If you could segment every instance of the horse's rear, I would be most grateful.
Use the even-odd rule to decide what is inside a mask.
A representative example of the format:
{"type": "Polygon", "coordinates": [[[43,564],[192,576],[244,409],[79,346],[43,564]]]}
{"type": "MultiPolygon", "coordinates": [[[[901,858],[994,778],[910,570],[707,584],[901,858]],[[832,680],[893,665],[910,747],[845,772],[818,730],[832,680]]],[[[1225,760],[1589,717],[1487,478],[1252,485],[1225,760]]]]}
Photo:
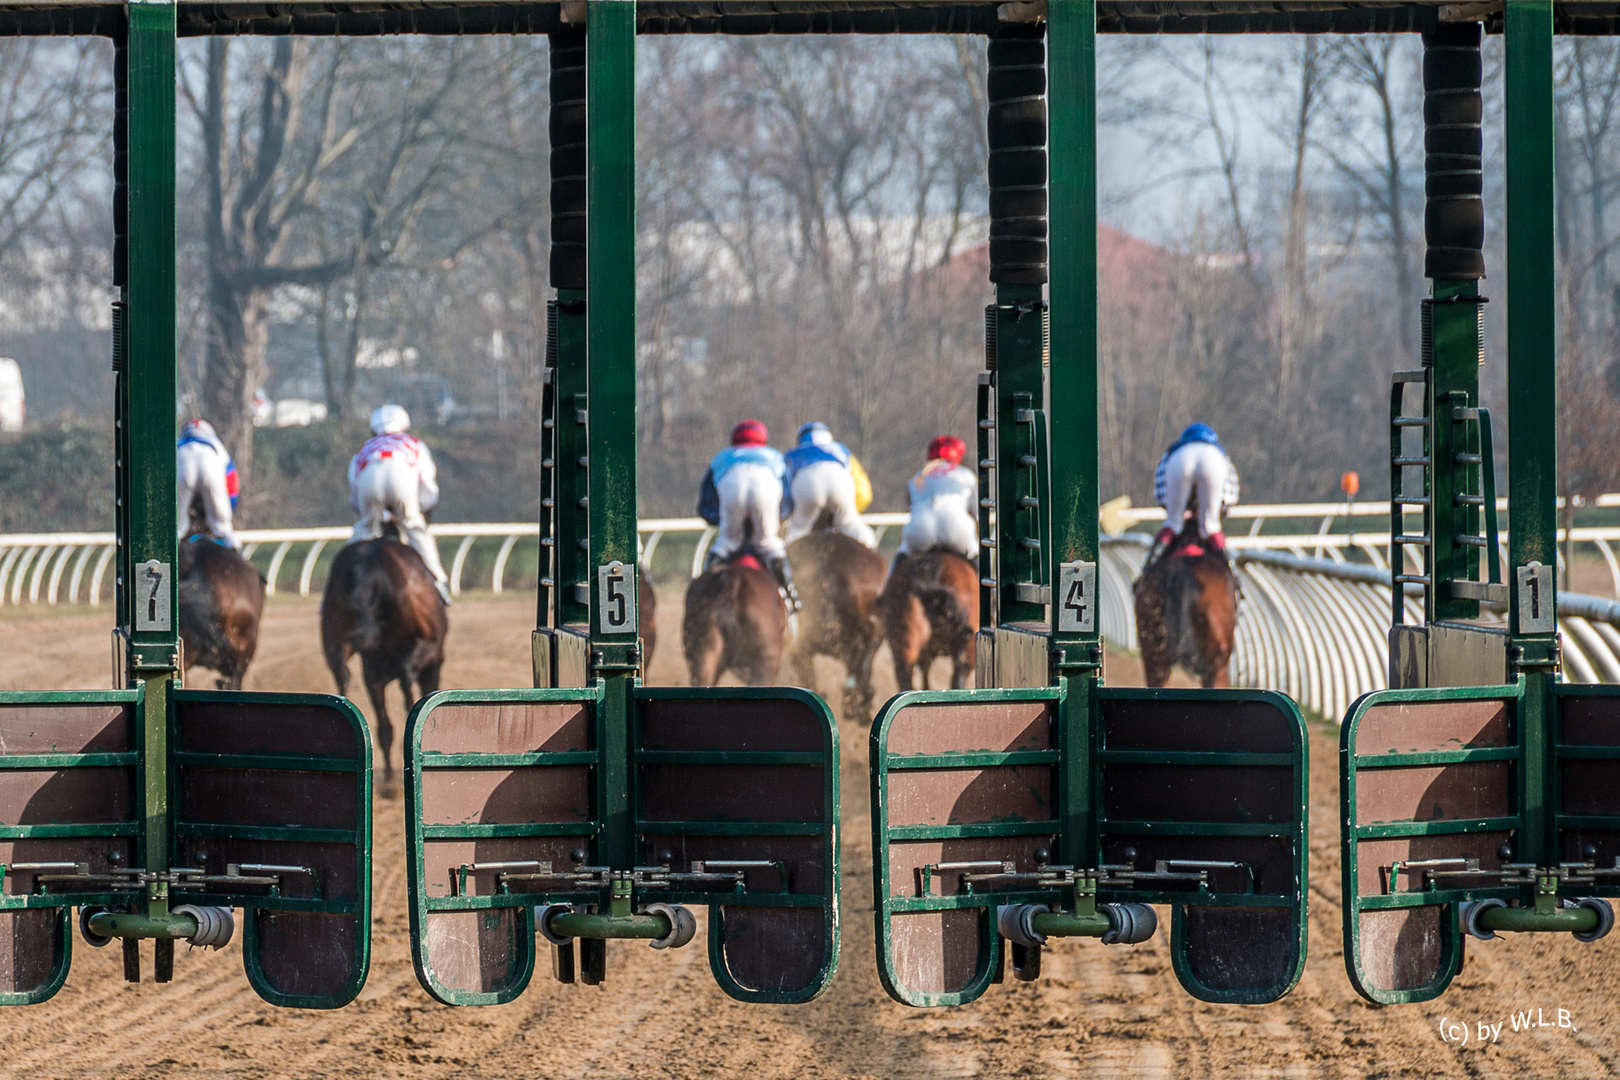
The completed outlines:
{"type": "Polygon", "coordinates": [[[951,687],[964,689],[974,668],[975,636],[979,620],[978,572],[968,560],[953,552],[933,551],[899,558],[880,597],[880,610],[884,633],[890,645],[898,688],[903,692],[913,688],[913,672],[919,672],[924,690],[928,687],[928,673],[935,659],[948,656],[952,662],[951,687]]]}
{"type": "Polygon", "coordinates": [[[178,562],[178,614],[186,664],[218,671],[217,688],[239,690],[255,652],[265,596],[264,580],[252,566],[234,550],[205,537],[188,538],[180,544],[178,562]]]}
{"type": "Polygon", "coordinates": [[[1172,666],[1180,666],[1207,688],[1229,687],[1229,663],[1234,648],[1237,607],[1236,583],[1228,561],[1221,555],[1205,552],[1197,554],[1169,554],[1147,569],[1134,585],[1138,635],[1147,686],[1160,688],[1168,683],[1172,666]]]}
{"type": "Polygon", "coordinates": [[[789,555],[802,604],[797,637],[788,656],[803,686],[814,686],[813,659],[818,654],[833,657],[845,667],[843,707],[846,718],[870,712],[874,694],[871,679],[872,660],[883,636],[878,616],[878,600],[884,583],[885,569],[882,557],[855,539],[834,531],[819,531],[803,537],[789,547],[789,555]]]}
{"type": "Polygon", "coordinates": [[[434,586],[434,579],[415,550],[393,539],[378,539],[346,545],[336,556],[328,576],[321,609],[322,647],[339,692],[347,694],[350,656],[360,655],[363,679],[377,719],[379,748],[384,757],[384,789],[392,787],[392,724],[386,709],[385,690],[389,682],[399,682],[408,712],[417,698],[438,690],[448,624],[446,609],[434,586]]]}
{"type": "Polygon", "coordinates": [[[773,685],[779,668],[787,624],[786,606],[770,573],[749,561],[728,564],[694,578],[688,586],[683,621],[683,645],[691,686],[714,686],[728,669],[749,686],[773,685]]]}

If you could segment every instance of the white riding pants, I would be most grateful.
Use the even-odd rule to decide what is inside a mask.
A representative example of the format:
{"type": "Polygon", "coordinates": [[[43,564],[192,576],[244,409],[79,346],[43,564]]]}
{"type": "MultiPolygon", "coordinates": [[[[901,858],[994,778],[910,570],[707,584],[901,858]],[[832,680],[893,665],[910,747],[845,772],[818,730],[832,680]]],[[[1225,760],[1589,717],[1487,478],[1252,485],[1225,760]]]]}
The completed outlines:
{"type": "Polygon", "coordinates": [[[786,540],[789,544],[809,533],[824,510],[831,511],[833,528],[870,548],[877,548],[875,532],[861,518],[857,510],[854,478],[848,469],[832,461],[818,461],[801,468],[793,477],[791,490],[794,508],[786,527],[786,540]]]}
{"type": "Polygon", "coordinates": [[[206,523],[215,536],[235,549],[241,546],[233,528],[233,514],[226,482],[226,462],[219,452],[204,444],[188,443],[177,447],[178,536],[182,538],[187,534],[189,523],[189,509],[194,498],[200,494],[206,523]]]}
{"type": "Polygon", "coordinates": [[[360,516],[351,537],[351,543],[385,536],[387,522],[391,519],[399,524],[410,546],[420,554],[429,571],[440,583],[448,580],[434,540],[428,531],[421,504],[420,479],[416,469],[404,459],[385,458],[369,462],[354,481],[354,493],[360,516]]]}
{"type": "Polygon", "coordinates": [[[1222,502],[1230,466],[1224,453],[1216,446],[1205,443],[1189,443],[1176,451],[1165,464],[1165,495],[1166,517],[1163,526],[1179,534],[1185,520],[1187,509],[1196,493],[1197,505],[1197,525],[1201,539],[1222,531],[1222,502]]]}
{"type": "Polygon", "coordinates": [[[715,485],[720,503],[720,523],[711,550],[715,557],[722,560],[730,557],[751,541],[755,550],[766,560],[785,556],[785,544],[780,535],[780,513],[783,490],[781,481],[770,467],[755,463],[744,462],[731,466],[715,485]]]}
{"type": "Polygon", "coordinates": [[[931,502],[914,505],[909,520],[903,529],[899,552],[922,554],[934,549],[943,549],[958,553],[976,564],[979,552],[977,520],[969,511],[964,500],[953,498],[942,498],[931,502]]]}

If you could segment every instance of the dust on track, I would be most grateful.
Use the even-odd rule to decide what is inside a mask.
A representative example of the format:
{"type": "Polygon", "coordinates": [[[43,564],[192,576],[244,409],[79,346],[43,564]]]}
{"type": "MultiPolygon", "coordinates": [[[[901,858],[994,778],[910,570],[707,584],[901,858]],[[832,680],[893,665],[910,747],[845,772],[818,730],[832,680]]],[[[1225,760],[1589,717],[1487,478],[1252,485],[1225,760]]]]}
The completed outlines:
{"type": "MultiPolygon", "coordinates": [[[[401,802],[380,799],[375,806],[372,964],[368,983],[354,1005],[327,1013],[265,1005],[245,984],[238,943],[217,952],[179,950],[173,984],[125,984],[117,951],[76,945],[72,973],[52,1002],[0,1012],[0,1076],[109,1078],[182,1077],[276,1080],[298,1077],[665,1077],[918,1078],[987,1076],[1186,1077],[1597,1077],[1620,1072],[1620,949],[1613,938],[1585,946],[1564,935],[1515,935],[1471,946],[1467,967],[1439,1002],[1384,1008],[1365,1003],[1351,991],[1343,969],[1337,822],[1337,730],[1321,722],[1311,726],[1310,950],[1303,979],[1281,1003],[1258,1007],[1201,1004],[1182,992],[1171,971],[1167,934],[1127,949],[1078,940],[1047,950],[1040,981],[996,986],[977,1003],[961,1009],[914,1010],[889,1001],[878,983],[874,961],[866,719],[842,719],[844,917],[840,972],[826,995],[802,1007],[746,1006],[727,999],[713,983],[702,949],[655,952],[635,943],[611,942],[606,986],[561,986],[540,970],[522,998],[501,1007],[451,1009],[432,1002],[417,984],[410,960],[401,802]],[[1456,1047],[1439,1038],[1441,1017],[1476,1026],[1539,1007],[1550,1021],[1566,1008],[1577,1029],[1502,1030],[1499,1044],[1456,1047]]],[[[0,620],[0,690],[108,686],[110,655],[106,615],[0,620]]],[[[446,686],[527,686],[533,601],[464,601],[451,610],[446,686]]],[[[328,691],[313,602],[279,598],[269,606],[247,690],[328,691]]],[[[678,596],[668,594],[660,606],[660,643],[651,682],[681,684],[678,596]]],[[[1130,657],[1109,656],[1109,682],[1139,685],[1141,670],[1130,657]]],[[[836,701],[839,669],[822,659],[816,681],[836,701]]],[[[875,666],[880,700],[894,689],[886,650],[875,666]]]]}

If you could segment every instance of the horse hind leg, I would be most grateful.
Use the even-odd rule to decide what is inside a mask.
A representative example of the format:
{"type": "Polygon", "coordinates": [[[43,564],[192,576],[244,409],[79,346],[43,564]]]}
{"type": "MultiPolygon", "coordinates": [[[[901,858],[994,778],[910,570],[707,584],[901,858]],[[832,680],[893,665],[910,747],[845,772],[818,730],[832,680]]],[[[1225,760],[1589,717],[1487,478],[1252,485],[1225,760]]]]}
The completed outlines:
{"type": "MultiPolygon", "coordinates": [[[[365,665],[367,669],[364,673],[366,687],[376,717],[377,733],[377,750],[381,754],[383,765],[383,779],[379,789],[384,798],[395,798],[399,791],[395,776],[392,756],[394,733],[386,702],[386,688],[390,676],[370,670],[370,665],[365,665]]],[[[409,709],[410,690],[408,682],[402,682],[409,709]]]]}

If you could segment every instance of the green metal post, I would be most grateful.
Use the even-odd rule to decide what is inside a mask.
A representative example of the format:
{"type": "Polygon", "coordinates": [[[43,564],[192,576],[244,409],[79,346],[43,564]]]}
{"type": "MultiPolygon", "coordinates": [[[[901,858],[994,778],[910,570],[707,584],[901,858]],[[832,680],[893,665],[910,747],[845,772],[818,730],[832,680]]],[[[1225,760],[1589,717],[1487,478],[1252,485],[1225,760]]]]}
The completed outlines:
{"type": "MultiPolygon", "coordinates": [[[[126,48],[127,110],[126,124],[127,234],[121,366],[118,397],[118,489],[124,502],[119,515],[119,621],[127,641],[127,676],[131,684],[144,683],[143,767],[144,859],[147,870],[168,869],[169,801],[168,742],[170,692],[179,673],[176,591],[176,479],[174,445],[176,386],[176,5],[138,0],[129,4],[126,48]]],[[[166,885],[148,886],[148,916],[167,915],[166,885]]]]}
{"type": "MultiPolygon", "coordinates": [[[[1037,527],[1038,517],[1047,508],[1020,502],[1037,499],[1039,492],[1032,469],[1019,467],[1020,462],[1035,456],[1036,450],[1030,437],[1033,425],[1017,422],[1022,409],[1041,410],[1044,402],[1044,299],[1039,285],[997,284],[996,289],[996,439],[997,517],[998,623],[1041,622],[1046,616],[1045,605],[1021,597],[1015,583],[1037,581],[1042,560],[1041,552],[1025,546],[1044,531],[1037,527]]],[[[1034,468],[1046,468],[1046,462],[1038,462],[1034,468]]]]}
{"type": "Polygon", "coordinates": [[[635,52],[636,6],[633,0],[589,0],[587,20],[587,110],[588,304],[586,313],[589,381],[589,581],[592,666],[606,684],[599,723],[598,816],[603,823],[597,857],[602,864],[627,870],[634,861],[634,830],[629,791],[629,731],[633,706],[632,693],[639,664],[639,644],[635,617],[636,584],[635,231],[635,52]],[[620,564],[616,578],[609,567],[620,564]]]}
{"type": "Polygon", "coordinates": [[[1045,553],[1052,598],[1054,674],[1067,688],[1062,739],[1065,750],[1062,782],[1067,822],[1060,859],[1065,864],[1092,866],[1096,850],[1095,816],[1091,811],[1091,688],[1101,669],[1101,646],[1096,593],[1098,584],[1097,261],[1095,106],[1095,0],[1050,0],[1048,7],[1049,180],[1050,196],[1051,418],[1050,551],[1045,553]]]}
{"type": "Polygon", "coordinates": [[[1526,681],[1521,734],[1521,805],[1524,824],[1514,856],[1517,861],[1548,865],[1558,860],[1552,802],[1553,686],[1556,676],[1557,639],[1553,577],[1526,575],[1530,563],[1556,566],[1557,364],[1555,335],[1553,17],[1551,0],[1508,0],[1505,9],[1508,305],[1508,437],[1510,560],[1515,578],[1510,583],[1511,655],[1526,681]]]}
{"type": "Polygon", "coordinates": [[[1456,497],[1480,495],[1472,480],[1477,466],[1456,461],[1457,455],[1471,451],[1465,425],[1452,422],[1452,409],[1477,407],[1479,382],[1478,287],[1477,281],[1435,279],[1430,304],[1433,343],[1430,400],[1433,528],[1430,558],[1433,587],[1427,590],[1429,621],[1478,618],[1478,601],[1453,598],[1449,583],[1478,579],[1478,548],[1456,543],[1455,536],[1479,533],[1479,515],[1476,507],[1459,503],[1456,497]]]}
{"type": "Polygon", "coordinates": [[[559,289],[557,301],[557,336],[555,456],[555,515],[556,531],[555,568],[557,626],[588,623],[589,606],[579,587],[589,588],[587,569],[589,526],[587,490],[588,458],[586,414],[587,396],[587,304],[585,290],[559,289]]]}

